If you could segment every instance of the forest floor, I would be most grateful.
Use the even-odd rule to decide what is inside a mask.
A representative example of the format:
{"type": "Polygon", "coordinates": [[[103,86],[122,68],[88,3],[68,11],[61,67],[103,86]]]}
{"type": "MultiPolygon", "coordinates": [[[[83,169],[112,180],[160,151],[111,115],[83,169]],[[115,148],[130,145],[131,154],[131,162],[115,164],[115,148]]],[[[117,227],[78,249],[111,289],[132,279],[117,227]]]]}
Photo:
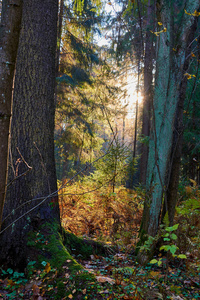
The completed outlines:
{"type": "Polygon", "coordinates": [[[176,216],[176,222],[180,225],[172,231],[173,241],[171,246],[176,246],[182,258],[173,257],[170,252],[156,251],[154,258],[154,263],[149,263],[143,266],[136,261],[135,250],[142,210],[141,201],[142,195],[138,191],[130,193],[123,189],[114,194],[98,194],[93,200],[92,208],[88,198],[83,198],[72,195],[61,202],[61,207],[63,226],[68,230],[54,239],[51,233],[46,231],[35,232],[31,238],[32,244],[45,253],[43,257],[30,260],[27,270],[23,274],[11,269],[1,270],[0,285],[0,299],[30,299],[34,300],[53,299],[63,300],[68,299],[108,299],[161,299],[171,299],[175,300],[200,299],[200,245],[199,228],[200,230],[198,199],[194,194],[193,201],[186,200],[187,205],[180,205],[179,215],[176,216]],[[190,203],[194,203],[196,198],[196,207],[191,208],[190,203]],[[187,210],[193,211],[188,220],[187,210]],[[48,251],[54,253],[49,256],[48,251]]]}

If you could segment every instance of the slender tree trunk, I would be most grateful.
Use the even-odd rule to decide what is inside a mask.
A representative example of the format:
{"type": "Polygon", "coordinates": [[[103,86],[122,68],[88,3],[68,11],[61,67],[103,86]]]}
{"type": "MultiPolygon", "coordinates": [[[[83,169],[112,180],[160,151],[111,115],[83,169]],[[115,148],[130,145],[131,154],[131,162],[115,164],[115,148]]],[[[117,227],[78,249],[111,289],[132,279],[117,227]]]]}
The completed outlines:
{"type": "Polygon", "coordinates": [[[23,4],[22,23],[17,60],[13,104],[13,115],[11,127],[11,148],[13,165],[9,172],[9,180],[12,181],[17,176],[21,176],[9,186],[4,213],[5,220],[2,229],[17,221],[0,236],[2,248],[0,250],[0,260],[5,261],[14,266],[24,267],[28,256],[27,239],[28,232],[31,230],[37,230],[41,224],[55,220],[59,223],[59,216],[58,199],[57,194],[43,202],[44,197],[46,197],[57,190],[56,176],[54,156],[54,117],[55,109],[54,105],[55,73],[56,62],[55,61],[57,34],[57,24],[58,4],[58,0],[25,0],[23,4]],[[28,173],[26,172],[30,165],[32,168],[28,173]],[[33,209],[37,205],[37,209],[33,209]]]}
{"type": "MultiPolygon", "coordinates": [[[[57,40],[56,57],[56,67],[55,71],[56,75],[56,79],[59,75],[59,66],[60,54],[61,42],[62,30],[63,18],[64,4],[64,0],[60,0],[59,3],[59,13],[58,18],[57,35],[57,40]]],[[[57,101],[57,90],[58,86],[56,81],[55,92],[55,105],[57,101]]]]}
{"type": "Polygon", "coordinates": [[[59,7],[58,25],[57,34],[57,42],[56,59],[56,77],[58,76],[59,66],[60,50],[61,42],[62,30],[63,18],[64,4],[64,0],[60,0],[59,7]]]}
{"type": "MultiPolygon", "coordinates": [[[[142,136],[145,137],[149,137],[150,133],[150,124],[151,106],[153,95],[152,86],[153,74],[152,76],[153,66],[153,39],[152,34],[150,31],[150,26],[152,26],[153,22],[153,11],[151,7],[151,0],[149,0],[148,4],[147,21],[147,29],[145,42],[145,46],[144,69],[144,90],[143,105],[142,128],[142,136]]],[[[140,181],[144,186],[146,182],[146,177],[148,157],[148,144],[146,143],[142,143],[141,146],[141,155],[139,169],[140,167],[140,181]]]]}
{"type": "Polygon", "coordinates": [[[14,80],[14,75],[18,44],[20,31],[22,10],[22,0],[13,0],[15,1],[4,0],[2,6],[1,18],[0,35],[0,143],[1,147],[0,154],[0,163],[1,167],[0,182],[0,230],[1,228],[2,216],[5,199],[6,191],[7,178],[8,158],[9,139],[10,127],[10,122],[12,106],[12,92],[14,80]]]}

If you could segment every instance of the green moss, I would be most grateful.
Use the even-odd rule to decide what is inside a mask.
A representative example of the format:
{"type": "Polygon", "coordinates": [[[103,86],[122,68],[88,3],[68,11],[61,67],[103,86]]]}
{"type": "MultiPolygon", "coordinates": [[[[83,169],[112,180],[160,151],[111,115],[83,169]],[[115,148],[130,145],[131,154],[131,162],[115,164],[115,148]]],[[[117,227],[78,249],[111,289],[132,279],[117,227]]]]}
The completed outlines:
{"type": "Polygon", "coordinates": [[[91,257],[89,256],[95,254],[102,255],[106,255],[106,245],[87,239],[80,238],[69,232],[64,229],[62,229],[63,242],[71,254],[74,254],[82,259],[88,259],[91,257]]]}
{"type": "MultiPolygon", "coordinates": [[[[65,247],[62,242],[62,237],[58,230],[59,228],[56,223],[51,224],[47,223],[42,226],[38,232],[34,231],[29,233],[28,241],[28,245],[32,248],[32,252],[37,253],[37,261],[40,265],[42,261],[49,262],[52,268],[60,269],[64,266],[68,260],[68,267],[72,273],[82,269],[82,266],[76,262],[65,247]],[[33,251],[34,247],[36,251],[33,251]]],[[[35,258],[31,258],[30,260],[35,260],[35,258]]]]}
{"type": "Polygon", "coordinates": [[[65,297],[66,293],[66,289],[65,285],[61,280],[59,283],[58,281],[57,288],[57,293],[55,297],[55,299],[61,299],[65,297]]]}
{"type": "Polygon", "coordinates": [[[70,253],[80,256],[82,257],[80,258],[87,259],[91,255],[94,253],[92,246],[85,243],[84,243],[83,239],[76,236],[75,235],[64,230],[63,231],[64,243],[67,248],[69,249],[70,253]]]}
{"type": "MultiPolygon", "coordinates": [[[[86,271],[71,255],[63,244],[63,237],[61,233],[59,233],[59,227],[55,224],[44,224],[37,233],[34,231],[29,233],[28,243],[32,256],[29,260],[35,261],[34,268],[38,269],[43,272],[39,274],[46,286],[50,285],[54,287],[50,290],[46,289],[45,295],[50,299],[61,299],[69,295],[73,294],[73,299],[84,299],[85,297],[83,291],[87,289],[87,299],[102,299],[101,295],[99,292],[101,288],[96,280],[94,275],[86,271]],[[45,271],[45,264],[50,263],[51,269],[48,274],[45,271]]],[[[65,246],[69,246],[70,249],[75,249],[72,247],[77,247],[77,252],[82,254],[83,258],[95,252],[94,251],[93,247],[83,242],[83,240],[65,232],[64,237],[65,246]]]]}

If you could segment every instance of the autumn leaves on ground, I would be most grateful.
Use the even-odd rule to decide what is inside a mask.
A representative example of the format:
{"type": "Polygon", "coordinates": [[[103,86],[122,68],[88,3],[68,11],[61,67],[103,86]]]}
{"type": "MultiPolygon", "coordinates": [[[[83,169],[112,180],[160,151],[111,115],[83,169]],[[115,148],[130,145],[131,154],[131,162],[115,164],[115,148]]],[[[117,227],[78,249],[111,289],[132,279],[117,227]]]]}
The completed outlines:
{"type": "MultiPolygon", "coordinates": [[[[90,186],[83,186],[80,182],[66,187],[60,191],[60,206],[63,230],[55,237],[56,225],[52,224],[38,231],[32,232],[29,237],[30,260],[24,273],[14,271],[10,268],[1,271],[0,291],[1,299],[124,299],[200,299],[199,289],[200,285],[199,277],[200,269],[200,240],[199,231],[200,227],[199,216],[200,204],[198,186],[188,186],[180,191],[179,200],[175,220],[177,225],[170,227],[165,224],[156,237],[157,241],[160,245],[160,249],[156,253],[151,262],[144,266],[138,265],[135,254],[142,211],[142,204],[145,196],[141,189],[131,191],[123,187],[117,188],[115,193],[110,192],[110,187],[100,189],[90,193],[90,186]],[[38,261],[31,260],[31,258],[38,257],[38,261]]],[[[148,240],[143,247],[147,252],[151,244],[148,240]]]]}

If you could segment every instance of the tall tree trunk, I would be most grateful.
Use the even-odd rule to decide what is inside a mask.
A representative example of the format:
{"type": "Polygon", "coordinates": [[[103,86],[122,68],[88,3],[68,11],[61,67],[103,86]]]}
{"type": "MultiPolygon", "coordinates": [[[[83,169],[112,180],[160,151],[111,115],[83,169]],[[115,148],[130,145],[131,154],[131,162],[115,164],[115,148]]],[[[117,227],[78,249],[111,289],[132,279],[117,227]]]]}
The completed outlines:
{"type": "MultiPolygon", "coordinates": [[[[147,24],[147,29],[145,41],[145,46],[144,69],[144,93],[143,104],[142,127],[142,136],[146,138],[147,137],[149,137],[150,133],[150,115],[152,99],[153,95],[152,86],[153,74],[152,76],[153,66],[153,39],[152,34],[150,31],[150,25],[152,28],[153,20],[153,10],[151,6],[151,0],[148,1],[147,24]]],[[[139,164],[140,172],[140,181],[144,186],[146,182],[146,176],[148,157],[148,144],[146,143],[142,143],[140,153],[141,151],[140,166],[139,164]]]]}
{"type": "Polygon", "coordinates": [[[22,1],[18,0],[12,1],[12,3],[8,0],[4,0],[2,4],[1,20],[0,33],[0,143],[1,147],[0,156],[1,173],[0,178],[0,230],[1,228],[2,216],[5,199],[6,191],[7,178],[8,160],[9,136],[10,130],[10,123],[12,104],[12,93],[15,65],[16,61],[18,44],[20,31],[22,10],[22,1]]]}
{"type": "Polygon", "coordinates": [[[54,115],[55,111],[54,102],[55,78],[55,61],[57,34],[57,26],[58,0],[27,0],[23,2],[22,27],[20,37],[16,68],[15,85],[13,103],[13,114],[11,128],[11,150],[12,154],[11,161],[13,164],[9,171],[9,180],[12,181],[17,176],[21,176],[12,182],[8,190],[7,200],[4,213],[5,220],[3,224],[3,229],[15,222],[10,228],[4,231],[0,238],[1,245],[0,256],[0,261],[6,261],[14,266],[18,265],[25,266],[28,255],[28,251],[26,245],[28,232],[33,229],[37,230],[38,226],[47,221],[51,222],[55,220],[60,223],[59,215],[58,200],[57,194],[43,202],[43,199],[57,190],[56,176],[54,156],[54,115]],[[32,169],[28,173],[26,172],[30,165],[32,169]]]}
{"type": "MultiPolygon", "coordinates": [[[[193,18],[191,15],[188,19],[188,15],[184,14],[180,28],[180,30],[178,42],[181,46],[182,51],[176,55],[173,50],[174,44],[174,20],[173,1],[162,0],[160,7],[160,11],[158,11],[158,21],[161,21],[166,29],[167,30],[159,35],[159,40],[157,62],[156,68],[155,89],[153,103],[153,119],[149,145],[149,152],[147,174],[147,180],[148,200],[145,204],[140,232],[140,243],[144,239],[144,235],[147,234],[151,236],[155,236],[159,226],[163,195],[165,191],[165,183],[168,163],[172,146],[172,141],[176,109],[179,97],[179,87],[182,77],[182,70],[185,57],[185,51],[187,38],[193,18]]],[[[188,11],[194,12],[199,7],[199,1],[193,1],[191,0],[187,2],[188,11]]],[[[141,260],[145,259],[147,258],[140,256],[141,260]]]]}
{"type": "MultiPolygon", "coordinates": [[[[187,77],[185,76],[182,80],[179,89],[179,97],[178,104],[176,110],[175,121],[173,135],[173,139],[171,153],[169,162],[168,167],[168,173],[166,185],[167,188],[165,198],[165,202],[163,207],[162,218],[165,216],[166,212],[168,212],[169,225],[172,226],[173,224],[175,209],[177,198],[179,178],[180,169],[181,161],[182,148],[183,132],[184,127],[183,124],[183,108],[187,85],[187,77]]],[[[188,46],[186,52],[186,60],[184,64],[183,71],[183,75],[188,72],[189,64],[191,56],[190,54],[192,50],[191,49],[192,41],[194,40],[194,36],[197,28],[197,19],[195,19],[190,29],[188,36],[187,44],[188,46]]]]}
{"type": "MultiPolygon", "coordinates": [[[[60,0],[59,3],[59,13],[58,17],[57,34],[57,40],[56,57],[56,67],[55,71],[56,75],[56,79],[59,75],[59,66],[60,54],[61,42],[62,30],[63,18],[64,4],[64,0],[60,0]]],[[[58,86],[56,81],[55,92],[55,105],[57,101],[57,90],[58,86]]]]}

